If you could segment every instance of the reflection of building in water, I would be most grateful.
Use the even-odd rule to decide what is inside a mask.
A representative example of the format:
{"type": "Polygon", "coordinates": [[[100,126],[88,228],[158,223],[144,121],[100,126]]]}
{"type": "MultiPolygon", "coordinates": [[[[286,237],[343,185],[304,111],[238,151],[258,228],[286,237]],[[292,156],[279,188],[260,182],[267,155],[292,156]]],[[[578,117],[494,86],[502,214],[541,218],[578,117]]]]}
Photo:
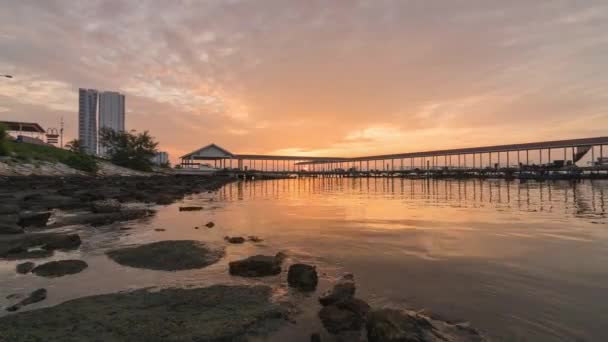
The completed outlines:
{"type": "Polygon", "coordinates": [[[422,207],[426,206],[460,208],[481,208],[490,206],[500,211],[525,211],[529,212],[566,213],[573,216],[585,216],[592,217],[603,216],[605,212],[605,197],[608,181],[582,181],[528,182],[472,179],[464,180],[379,178],[300,178],[294,179],[272,180],[230,183],[221,189],[219,195],[224,200],[235,200],[289,197],[310,200],[314,203],[329,201],[339,206],[341,200],[354,198],[364,202],[377,200],[400,201],[404,206],[422,207]]]}

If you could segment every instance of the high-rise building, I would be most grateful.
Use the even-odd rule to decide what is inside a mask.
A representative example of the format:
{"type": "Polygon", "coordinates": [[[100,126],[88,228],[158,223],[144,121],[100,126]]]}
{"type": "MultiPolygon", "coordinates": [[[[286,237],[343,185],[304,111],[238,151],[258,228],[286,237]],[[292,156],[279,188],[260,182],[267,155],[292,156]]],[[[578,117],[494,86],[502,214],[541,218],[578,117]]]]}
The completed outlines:
{"type": "MultiPolygon", "coordinates": [[[[118,131],[125,131],[125,96],[117,92],[106,91],[99,93],[99,129],[108,128],[118,131]]],[[[100,155],[105,155],[105,149],[100,145],[99,150],[100,155]]]]}
{"type": "Polygon", "coordinates": [[[87,89],[79,88],[79,130],[78,135],[80,143],[84,151],[89,154],[97,155],[97,102],[98,92],[94,89],[87,89]]]}

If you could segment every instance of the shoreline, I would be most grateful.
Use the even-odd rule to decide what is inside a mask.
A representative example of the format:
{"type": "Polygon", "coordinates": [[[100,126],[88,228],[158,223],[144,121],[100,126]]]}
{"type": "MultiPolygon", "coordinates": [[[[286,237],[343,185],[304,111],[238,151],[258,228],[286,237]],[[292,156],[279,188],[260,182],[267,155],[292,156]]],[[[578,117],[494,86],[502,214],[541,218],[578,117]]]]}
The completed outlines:
{"type": "MultiPolygon", "coordinates": [[[[253,290],[252,286],[239,287],[215,285],[183,291],[179,287],[162,290],[165,295],[156,299],[159,303],[154,312],[140,311],[135,307],[118,309],[124,316],[117,322],[114,312],[125,300],[139,303],[155,293],[144,289],[129,290],[124,296],[119,293],[82,297],[49,307],[19,312],[19,308],[46,299],[46,288],[18,300],[15,311],[0,318],[0,324],[9,327],[27,327],[32,319],[38,322],[35,329],[2,329],[0,339],[36,338],[42,336],[50,336],[50,340],[65,340],[91,337],[99,334],[95,327],[100,324],[109,326],[108,340],[121,340],[118,336],[130,336],[132,341],[142,337],[137,330],[124,325],[124,321],[138,317],[138,323],[148,320],[152,323],[141,326],[182,337],[174,340],[187,340],[191,337],[207,336],[210,340],[226,338],[247,340],[250,336],[270,336],[281,327],[288,327],[298,316],[297,302],[301,291],[307,296],[328,298],[313,287],[311,292],[308,278],[292,281],[292,267],[299,262],[288,258],[286,265],[280,266],[286,259],[279,255],[266,256],[252,263],[247,258],[242,260],[233,276],[260,277],[282,275],[272,280],[272,287],[284,288],[285,274],[289,268],[288,286],[302,288],[291,293],[281,302],[266,300],[260,294],[268,289],[253,290]],[[246,303],[252,302],[251,311],[245,310],[243,320],[251,323],[232,329],[237,332],[200,328],[175,329],[162,323],[176,316],[169,308],[181,305],[183,298],[193,295],[200,300],[209,301],[218,296],[219,290],[222,298],[238,298],[237,302],[221,301],[213,305],[219,311],[212,317],[200,317],[199,308],[189,308],[179,317],[180,325],[187,327],[201,320],[225,324],[235,318],[225,313],[231,310],[243,311],[246,303]],[[60,335],[46,335],[57,326],[67,327],[52,333],[60,335]],[[268,274],[260,265],[272,264],[268,274]],[[88,317],[79,323],[73,323],[79,316],[88,317]],[[246,294],[253,292],[252,298],[246,294]]],[[[213,192],[236,179],[224,177],[177,177],[165,176],[127,177],[27,177],[0,178],[0,210],[6,227],[14,217],[14,224],[24,231],[0,235],[0,260],[33,260],[32,273],[53,277],[57,276],[66,277],[87,267],[86,263],[73,270],[74,259],[64,266],[43,262],[57,251],[78,249],[87,240],[64,232],[60,228],[75,225],[97,227],[120,221],[136,220],[154,214],[153,208],[133,209],[126,204],[138,203],[152,206],[173,204],[191,193],[213,192]],[[76,214],[68,219],[55,215],[56,209],[76,214]],[[45,266],[44,272],[35,270],[40,266],[45,266]]],[[[483,337],[475,330],[462,325],[447,323],[419,313],[407,311],[387,312],[380,308],[370,308],[368,304],[354,296],[354,279],[345,280],[353,289],[343,294],[340,279],[329,289],[330,299],[322,299],[318,318],[329,332],[309,331],[314,338],[350,340],[368,335],[368,341],[384,341],[373,322],[396,319],[406,326],[411,323],[419,328],[418,334],[424,337],[430,327],[458,341],[483,341],[483,337]],[[368,322],[368,314],[375,319],[368,322]],[[369,335],[370,328],[377,335],[369,335]]],[[[183,253],[176,259],[181,265],[192,253],[182,247],[172,249],[183,253]]],[[[316,274],[315,266],[307,266],[305,274],[316,274]]],[[[192,206],[183,208],[185,212],[206,209],[192,206]]],[[[242,239],[227,239],[226,244],[240,244],[242,239]]]]}

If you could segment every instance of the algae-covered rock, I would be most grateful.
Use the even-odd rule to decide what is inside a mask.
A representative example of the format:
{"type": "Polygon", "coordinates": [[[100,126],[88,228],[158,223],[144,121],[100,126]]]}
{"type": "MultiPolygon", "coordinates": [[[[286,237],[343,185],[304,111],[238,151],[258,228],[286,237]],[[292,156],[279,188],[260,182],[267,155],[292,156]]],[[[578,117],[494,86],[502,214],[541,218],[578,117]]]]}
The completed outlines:
{"type": "Polygon", "coordinates": [[[122,265],[139,268],[172,271],[202,268],[212,264],[220,260],[224,255],[224,248],[210,245],[198,241],[188,240],[168,240],[131,247],[122,248],[110,251],[106,253],[113,260],[122,265]]]}
{"type": "Polygon", "coordinates": [[[107,342],[122,341],[247,341],[249,336],[254,335],[267,334],[286,322],[286,309],[280,305],[270,301],[271,288],[263,286],[229,286],[220,285],[205,288],[183,289],[166,289],[156,292],[150,292],[146,290],[86,297],[68,301],[56,306],[7,316],[0,319],[0,341],[103,341],[107,342]]]}

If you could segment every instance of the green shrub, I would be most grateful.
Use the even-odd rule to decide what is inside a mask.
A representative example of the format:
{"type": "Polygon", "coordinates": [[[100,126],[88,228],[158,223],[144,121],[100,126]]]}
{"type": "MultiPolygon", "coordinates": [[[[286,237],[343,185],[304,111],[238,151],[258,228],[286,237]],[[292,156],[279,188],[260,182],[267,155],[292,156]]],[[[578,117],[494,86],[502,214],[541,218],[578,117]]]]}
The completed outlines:
{"type": "Polygon", "coordinates": [[[96,160],[91,156],[84,154],[76,153],[72,154],[61,162],[72,168],[86,172],[90,172],[94,173],[98,170],[98,166],[96,160]]]}
{"type": "Polygon", "coordinates": [[[10,154],[10,149],[8,145],[8,135],[6,127],[4,125],[0,124],[0,156],[6,156],[10,154]]]}

